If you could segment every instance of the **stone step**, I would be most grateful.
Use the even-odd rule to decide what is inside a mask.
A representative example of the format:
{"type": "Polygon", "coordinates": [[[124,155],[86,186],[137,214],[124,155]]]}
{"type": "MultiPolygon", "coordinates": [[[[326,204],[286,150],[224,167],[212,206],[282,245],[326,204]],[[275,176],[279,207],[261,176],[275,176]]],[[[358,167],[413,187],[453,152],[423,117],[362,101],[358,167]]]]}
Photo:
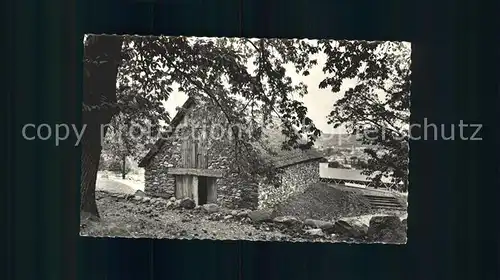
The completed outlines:
{"type": "Polygon", "coordinates": [[[368,195],[364,195],[365,197],[373,199],[396,199],[395,197],[389,196],[380,196],[368,195]]]}
{"type": "Polygon", "coordinates": [[[372,207],[382,209],[390,209],[394,210],[399,209],[404,209],[404,208],[397,199],[393,197],[377,196],[369,195],[365,195],[372,207]]]}
{"type": "Polygon", "coordinates": [[[394,206],[389,207],[387,206],[374,206],[373,208],[379,209],[394,210],[404,210],[404,208],[399,206],[398,207],[394,206]]]}
{"type": "Polygon", "coordinates": [[[365,196],[367,199],[375,201],[397,201],[397,199],[393,197],[369,197],[365,196]]]}
{"type": "Polygon", "coordinates": [[[402,207],[400,208],[404,207],[400,204],[390,203],[369,203],[373,206],[390,207],[402,207]]]}
{"type": "Polygon", "coordinates": [[[402,206],[399,202],[395,201],[369,201],[369,203],[374,204],[383,204],[398,205],[402,206]]]}
{"type": "Polygon", "coordinates": [[[400,203],[396,200],[367,200],[371,203],[387,203],[400,205],[400,203]]]}

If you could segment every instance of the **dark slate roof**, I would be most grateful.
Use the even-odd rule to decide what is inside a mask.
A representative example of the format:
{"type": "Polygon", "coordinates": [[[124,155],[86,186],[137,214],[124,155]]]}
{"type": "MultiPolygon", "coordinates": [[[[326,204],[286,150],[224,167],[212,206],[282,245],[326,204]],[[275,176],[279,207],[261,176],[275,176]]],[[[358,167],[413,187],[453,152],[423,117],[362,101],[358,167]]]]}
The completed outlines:
{"type": "Polygon", "coordinates": [[[321,153],[315,149],[311,149],[303,150],[295,149],[297,150],[286,151],[282,151],[276,156],[272,160],[273,164],[278,168],[281,168],[301,163],[314,160],[326,160],[322,153],[321,153]]]}
{"type": "Polygon", "coordinates": [[[139,163],[139,167],[146,167],[157,153],[160,151],[163,145],[166,141],[166,138],[170,137],[175,130],[175,129],[180,123],[184,117],[187,109],[191,107],[191,106],[195,104],[195,99],[190,96],[182,106],[180,112],[179,110],[170,123],[171,128],[170,132],[162,137],[156,142],[152,148],[144,157],[139,163]]]}

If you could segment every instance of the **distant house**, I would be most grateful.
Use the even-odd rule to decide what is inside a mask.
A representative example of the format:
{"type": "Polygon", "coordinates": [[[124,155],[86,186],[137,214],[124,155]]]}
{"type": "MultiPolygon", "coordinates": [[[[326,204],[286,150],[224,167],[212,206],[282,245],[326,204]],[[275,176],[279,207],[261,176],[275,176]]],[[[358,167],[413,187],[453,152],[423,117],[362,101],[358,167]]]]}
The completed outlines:
{"type": "Polygon", "coordinates": [[[168,173],[169,169],[179,167],[182,163],[181,152],[183,143],[187,139],[203,139],[203,148],[206,152],[206,169],[222,170],[222,177],[216,180],[215,184],[217,192],[217,203],[229,208],[248,208],[252,209],[274,205],[273,201],[277,201],[276,196],[282,197],[277,190],[288,193],[304,190],[310,184],[320,180],[319,172],[319,163],[325,161],[321,153],[314,150],[302,151],[298,150],[279,152],[275,155],[267,154],[260,149],[256,148],[264,159],[279,170],[280,186],[263,185],[260,174],[249,174],[244,170],[240,170],[235,163],[242,158],[236,153],[234,142],[229,135],[229,131],[223,132],[223,128],[226,123],[221,111],[211,101],[190,97],[171,121],[171,131],[157,141],[155,145],[140,162],[139,166],[145,168],[145,192],[155,196],[169,197],[177,195],[175,177],[168,173]]]}

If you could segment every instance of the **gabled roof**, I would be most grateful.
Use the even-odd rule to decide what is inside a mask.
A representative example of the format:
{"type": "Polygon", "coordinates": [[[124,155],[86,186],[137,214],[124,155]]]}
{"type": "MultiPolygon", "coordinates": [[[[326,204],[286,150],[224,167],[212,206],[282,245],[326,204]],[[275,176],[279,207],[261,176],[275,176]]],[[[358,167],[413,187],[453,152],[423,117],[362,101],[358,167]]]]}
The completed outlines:
{"type": "Polygon", "coordinates": [[[161,149],[167,138],[171,136],[175,129],[182,121],[186,113],[186,109],[188,109],[196,103],[195,99],[193,97],[189,97],[171,121],[170,126],[171,127],[170,132],[163,136],[159,139],[157,141],[151,149],[144,157],[139,163],[139,167],[145,167],[149,164],[152,159],[161,149]]]}
{"type": "MultiPolygon", "coordinates": [[[[262,149],[259,149],[263,156],[272,162],[277,168],[281,168],[292,165],[312,160],[320,159],[324,158],[323,154],[313,148],[306,150],[301,150],[297,149],[289,151],[278,151],[276,155],[272,155],[262,149]]],[[[190,96],[183,105],[181,110],[175,115],[170,124],[171,128],[170,132],[163,136],[155,143],[153,147],[144,157],[139,163],[139,167],[146,167],[154,157],[161,149],[166,142],[166,139],[174,133],[175,129],[182,121],[186,113],[186,109],[188,109],[196,103],[196,99],[190,96]]],[[[277,135],[273,135],[273,137],[278,137],[277,141],[281,142],[282,139],[277,135]]],[[[273,150],[278,150],[274,146],[273,150]]],[[[277,146],[275,142],[274,145],[277,146]]]]}

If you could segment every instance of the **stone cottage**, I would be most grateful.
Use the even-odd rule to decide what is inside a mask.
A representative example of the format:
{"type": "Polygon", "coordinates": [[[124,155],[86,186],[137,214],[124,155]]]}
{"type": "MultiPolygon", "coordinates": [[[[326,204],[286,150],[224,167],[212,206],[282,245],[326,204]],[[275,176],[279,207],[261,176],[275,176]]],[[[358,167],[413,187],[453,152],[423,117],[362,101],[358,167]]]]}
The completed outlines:
{"type": "Polygon", "coordinates": [[[280,181],[278,185],[265,185],[261,184],[259,187],[259,193],[258,208],[269,208],[275,206],[289,198],[293,194],[303,192],[307,187],[320,181],[320,163],[323,163],[327,161],[319,151],[313,149],[303,151],[299,150],[287,151],[282,151],[279,155],[272,159],[274,166],[280,170],[280,181]]]}
{"type": "Polygon", "coordinates": [[[292,193],[302,191],[309,185],[319,181],[319,163],[325,161],[322,155],[314,150],[307,150],[281,151],[274,155],[266,154],[262,149],[256,148],[261,157],[279,171],[279,185],[263,184],[261,178],[258,174],[249,174],[237,166],[236,161],[241,159],[237,152],[224,116],[217,106],[208,100],[190,97],[180,109],[170,123],[170,131],[156,142],[154,146],[140,162],[139,166],[145,168],[145,192],[154,196],[170,197],[175,195],[176,178],[167,171],[182,165],[182,159],[181,152],[183,143],[188,139],[199,141],[206,154],[206,168],[220,170],[223,176],[215,181],[217,192],[217,203],[229,208],[247,208],[251,209],[271,207],[284,200],[292,193]]]}

